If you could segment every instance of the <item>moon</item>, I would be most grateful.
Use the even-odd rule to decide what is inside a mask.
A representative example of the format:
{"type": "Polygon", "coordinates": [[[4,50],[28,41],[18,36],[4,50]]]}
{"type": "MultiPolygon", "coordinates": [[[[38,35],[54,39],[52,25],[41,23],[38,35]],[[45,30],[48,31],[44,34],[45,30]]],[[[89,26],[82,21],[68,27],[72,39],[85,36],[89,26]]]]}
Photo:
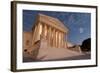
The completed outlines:
{"type": "Polygon", "coordinates": [[[84,30],[81,26],[79,29],[80,34],[81,33],[85,32],[84,31],[84,30]]]}

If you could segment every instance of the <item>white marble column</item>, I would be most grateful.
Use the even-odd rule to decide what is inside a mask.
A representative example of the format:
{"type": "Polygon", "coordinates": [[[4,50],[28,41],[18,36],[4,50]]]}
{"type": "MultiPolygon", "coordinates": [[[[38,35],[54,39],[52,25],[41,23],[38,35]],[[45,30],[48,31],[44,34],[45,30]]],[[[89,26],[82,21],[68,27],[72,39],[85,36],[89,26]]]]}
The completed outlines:
{"type": "Polygon", "coordinates": [[[37,26],[35,24],[35,27],[33,31],[32,42],[32,46],[34,43],[35,36],[36,34],[36,30],[37,26]]]}
{"type": "Polygon", "coordinates": [[[45,39],[46,39],[46,25],[44,24],[42,24],[42,38],[45,39]]]}
{"type": "Polygon", "coordinates": [[[39,23],[36,25],[35,26],[33,35],[32,46],[34,43],[35,42],[38,40],[39,40],[39,29],[38,31],[39,27],[39,23]]]}
{"type": "Polygon", "coordinates": [[[59,32],[57,30],[56,39],[57,39],[56,42],[57,45],[56,45],[58,49],[59,45],[59,32]]]}
{"type": "Polygon", "coordinates": [[[50,47],[51,43],[51,27],[49,25],[47,28],[47,36],[48,44],[50,47]]]}
{"type": "Polygon", "coordinates": [[[60,31],[58,34],[58,48],[60,48],[60,31]]]}
{"type": "Polygon", "coordinates": [[[57,31],[56,29],[55,36],[55,46],[57,49],[57,31]]]}
{"type": "Polygon", "coordinates": [[[55,42],[56,38],[55,34],[55,30],[54,28],[52,33],[53,35],[52,40],[53,38],[53,47],[55,47],[55,42]]]}
{"type": "Polygon", "coordinates": [[[42,33],[42,25],[43,24],[39,23],[39,33],[40,37],[42,33]]]}
{"type": "Polygon", "coordinates": [[[60,32],[58,30],[58,48],[60,48],[60,32]]]}
{"type": "Polygon", "coordinates": [[[64,49],[64,33],[62,33],[62,46],[64,49]]]}
{"type": "Polygon", "coordinates": [[[50,43],[51,41],[51,45],[53,48],[53,28],[51,28],[51,38],[50,43]]]}
{"type": "Polygon", "coordinates": [[[42,24],[42,32],[41,37],[43,38],[45,34],[44,33],[44,24],[42,24]]]}
{"type": "Polygon", "coordinates": [[[56,30],[55,28],[54,35],[54,47],[56,47],[56,30]]]}
{"type": "Polygon", "coordinates": [[[44,27],[45,33],[45,39],[47,36],[47,27],[46,23],[44,27]]]}
{"type": "Polygon", "coordinates": [[[63,48],[62,45],[63,47],[63,42],[62,31],[61,34],[61,48],[63,48]]]}
{"type": "Polygon", "coordinates": [[[62,40],[61,37],[62,39],[62,34],[60,30],[59,35],[59,48],[62,48],[62,40]]]}

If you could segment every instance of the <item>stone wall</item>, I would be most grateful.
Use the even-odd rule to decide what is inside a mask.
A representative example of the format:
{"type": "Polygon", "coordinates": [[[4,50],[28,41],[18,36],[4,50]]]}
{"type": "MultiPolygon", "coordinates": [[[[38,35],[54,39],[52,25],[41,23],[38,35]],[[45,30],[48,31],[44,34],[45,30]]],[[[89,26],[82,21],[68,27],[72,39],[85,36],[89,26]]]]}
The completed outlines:
{"type": "Polygon", "coordinates": [[[24,50],[29,48],[31,46],[32,40],[32,32],[23,32],[23,48],[24,50]]]}

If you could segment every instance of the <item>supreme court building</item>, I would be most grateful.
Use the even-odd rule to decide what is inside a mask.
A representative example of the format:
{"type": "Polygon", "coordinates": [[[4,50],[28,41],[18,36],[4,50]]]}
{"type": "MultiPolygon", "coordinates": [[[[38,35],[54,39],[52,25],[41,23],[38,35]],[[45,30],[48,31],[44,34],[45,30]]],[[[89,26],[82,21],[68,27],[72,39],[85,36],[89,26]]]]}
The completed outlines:
{"type": "Polygon", "coordinates": [[[32,31],[30,32],[23,32],[23,36],[24,40],[23,39],[24,43],[23,41],[24,50],[27,50],[25,49],[30,50],[34,50],[34,47],[35,49],[38,43],[38,48],[37,46],[38,50],[40,48],[46,48],[51,47],[51,48],[53,47],[57,49],[58,48],[63,48],[67,49],[68,44],[67,46],[67,40],[68,28],[65,26],[64,25],[59,19],[49,16],[42,14],[38,14],[36,18],[36,21],[32,28],[32,31]]]}

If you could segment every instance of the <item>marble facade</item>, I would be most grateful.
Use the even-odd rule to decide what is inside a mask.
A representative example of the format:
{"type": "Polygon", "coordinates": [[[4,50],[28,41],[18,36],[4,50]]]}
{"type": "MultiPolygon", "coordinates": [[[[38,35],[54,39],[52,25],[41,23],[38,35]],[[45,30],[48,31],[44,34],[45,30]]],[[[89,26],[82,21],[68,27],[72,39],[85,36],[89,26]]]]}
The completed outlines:
{"type": "Polygon", "coordinates": [[[67,48],[67,41],[65,36],[66,36],[68,32],[68,28],[65,27],[64,24],[57,19],[46,15],[40,14],[39,14],[36,20],[36,22],[34,26],[33,27],[32,33],[33,31],[32,36],[33,34],[32,43],[33,44],[37,41],[43,39],[47,40],[47,42],[48,46],[52,47],[61,48],[67,48]]]}

